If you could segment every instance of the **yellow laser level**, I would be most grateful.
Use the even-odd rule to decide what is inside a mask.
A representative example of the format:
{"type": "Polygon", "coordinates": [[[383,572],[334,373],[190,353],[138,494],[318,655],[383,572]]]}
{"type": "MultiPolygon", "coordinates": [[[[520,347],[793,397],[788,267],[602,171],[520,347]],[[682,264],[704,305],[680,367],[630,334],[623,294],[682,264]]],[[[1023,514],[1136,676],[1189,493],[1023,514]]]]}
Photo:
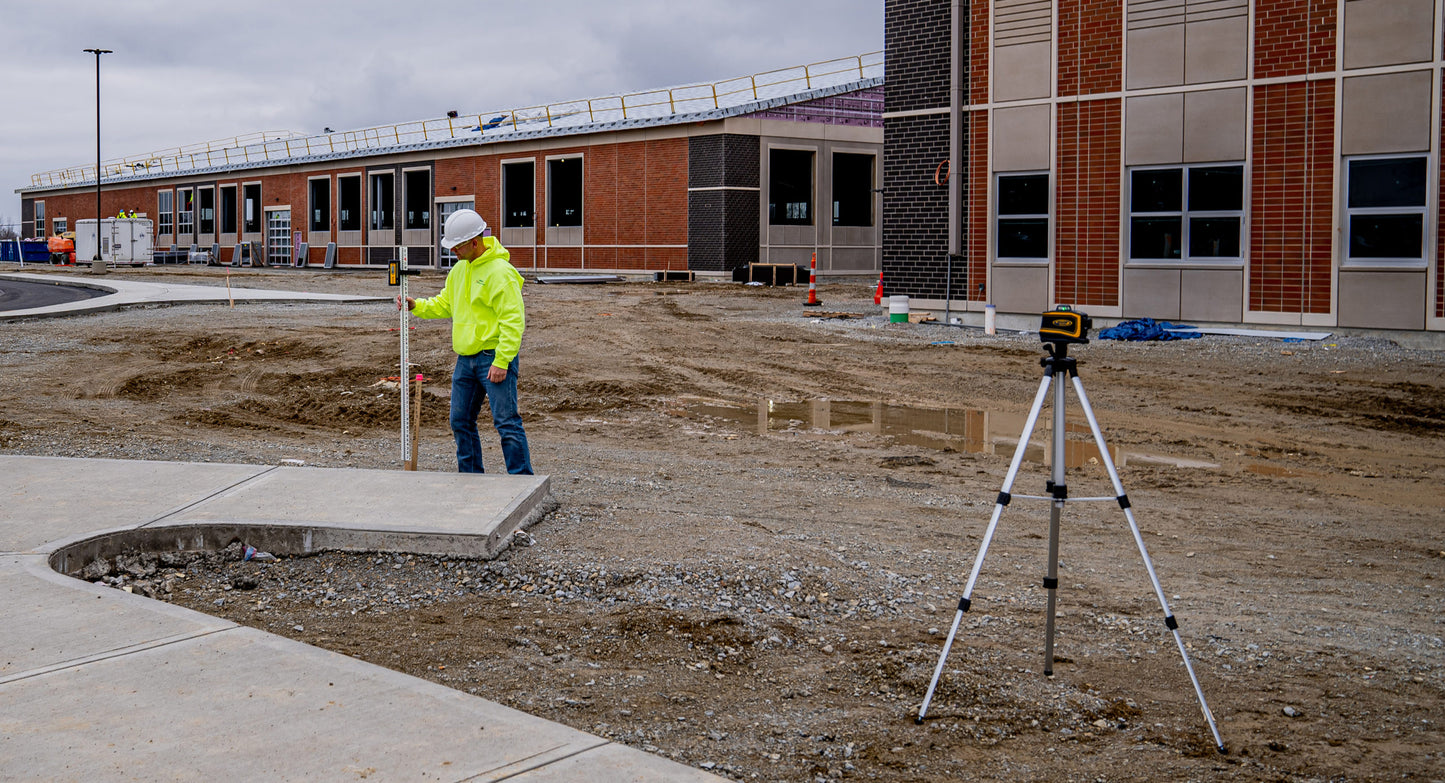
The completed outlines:
{"type": "Polygon", "coordinates": [[[1092,325],[1091,318],[1086,314],[1075,311],[1068,305],[1059,305],[1054,309],[1043,313],[1039,332],[1041,341],[1051,343],[1088,343],[1088,332],[1092,325]]]}

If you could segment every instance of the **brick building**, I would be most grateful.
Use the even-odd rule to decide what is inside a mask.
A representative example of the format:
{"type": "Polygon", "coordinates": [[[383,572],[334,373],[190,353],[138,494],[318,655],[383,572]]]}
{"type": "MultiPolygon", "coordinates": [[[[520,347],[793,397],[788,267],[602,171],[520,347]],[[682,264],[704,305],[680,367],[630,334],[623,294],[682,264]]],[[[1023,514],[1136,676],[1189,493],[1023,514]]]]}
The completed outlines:
{"type": "Polygon", "coordinates": [[[883,268],[888,292],[915,296],[915,307],[949,308],[971,320],[989,303],[1002,313],[1035,314],[1054,304],[1071,304],[1108,318],[1149,317],[1207,323],[1445,330],[1445,235],[1441,234],[1442,28],[1445,0],[887,0],[883,268]]]}
{"type": "MultiPolygon", "coordinates": [[[[101,212],[108,217],[129,209],[153,220],[157,249],[215,249],[221,262],[321,265],[334,245],[334,263],[342,267],[384,265],[406,246],[411,266],[447,266],[451,258],[438,246],[445,217],[457,208],[474,207],[488,220],[520,269],[634,272],[681,270],[724,275],[757,262],[807,265],[816,251],[820,273],[878,272],[881,255],[882,54],[877,53],[718,82],[528,108],[471,114],[314,136],[268,133],[102,163],[101,212]]],[[[43,236],[96,216],[95,167],[80,167],[41,173],[21,193],[24,236],[43,236]]]]}

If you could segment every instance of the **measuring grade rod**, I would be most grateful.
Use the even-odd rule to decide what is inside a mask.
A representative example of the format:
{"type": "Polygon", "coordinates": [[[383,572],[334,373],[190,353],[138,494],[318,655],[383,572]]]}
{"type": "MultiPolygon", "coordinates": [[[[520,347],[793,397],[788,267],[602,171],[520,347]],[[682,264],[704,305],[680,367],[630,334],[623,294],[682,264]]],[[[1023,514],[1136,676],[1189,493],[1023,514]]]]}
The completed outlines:
{"type": "Polygon", "coordinates": [[[399,256],[388,264],[389,285],[398,286],[401,300],[399,328],[400,342],[400,369],[398,377],[400,388],[400,405],[401,457],[403,464],[409,462],[411,451],[411,436],[408,424],[409,388],[408,378],[409,368],[409,321],[410,313],[406,303],[408,292],[407,277],[418,273],[408,268],[408,247],[398,247],[399,256]]]}

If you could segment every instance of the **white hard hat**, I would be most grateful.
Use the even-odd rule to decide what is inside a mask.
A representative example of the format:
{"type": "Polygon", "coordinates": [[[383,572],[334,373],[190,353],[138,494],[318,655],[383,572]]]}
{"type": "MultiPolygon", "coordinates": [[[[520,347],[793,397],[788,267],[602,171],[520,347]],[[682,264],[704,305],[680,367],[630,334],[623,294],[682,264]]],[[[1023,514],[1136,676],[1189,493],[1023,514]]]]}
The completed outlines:
{"type": "Polygon", "coordinates": [[[461,209],[448,216],[444,225],[443,237],[441,241],[442,247],[449,250],[462,243],[481,235],[487,230],[488,226],[484,219],[476,212],[470,209],[461,209]]]}

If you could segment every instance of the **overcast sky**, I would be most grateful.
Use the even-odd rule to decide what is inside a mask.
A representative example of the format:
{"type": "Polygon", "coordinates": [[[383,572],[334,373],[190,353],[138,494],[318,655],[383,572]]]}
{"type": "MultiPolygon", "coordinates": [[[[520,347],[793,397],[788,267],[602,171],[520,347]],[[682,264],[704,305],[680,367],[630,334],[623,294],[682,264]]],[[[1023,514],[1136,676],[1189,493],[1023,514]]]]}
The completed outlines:
{"type": "Polygon", "coordinates": [[[15,189],[29,186],[31,174],[95,162],[95,57],[83,48],[114,49],[101,59],[102,158],[106,160],[254,132],[285,130],[314,133],[444,116],[446,111],[479,112],[722,79],[883,49],[883,0],[532,0],[527,2],[380,0],[333,2],[258,0],[223,3],[210,0],[50,0],[3,4],[0,73],[7,92],[0,114],[0,222],[18,223],[21,200],[15,189]]]}

